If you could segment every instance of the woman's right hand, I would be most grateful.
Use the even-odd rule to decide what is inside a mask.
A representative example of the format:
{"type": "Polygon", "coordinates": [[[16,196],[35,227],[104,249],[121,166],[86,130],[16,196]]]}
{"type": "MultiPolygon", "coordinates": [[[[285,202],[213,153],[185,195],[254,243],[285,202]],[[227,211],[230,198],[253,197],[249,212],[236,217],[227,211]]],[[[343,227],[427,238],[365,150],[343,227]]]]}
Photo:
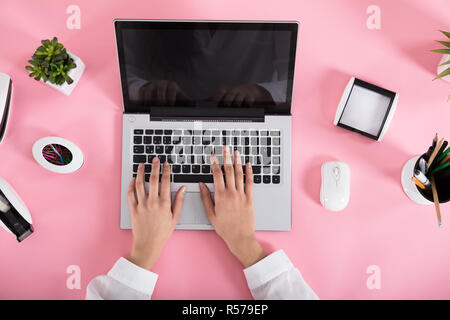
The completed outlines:
{"type": "Polygon", "coordinates": [[[258,242],[254,233],[255,227],[255,221],[253,203],[253,174],[250,162],[245,165],[246,177],[245,186],[243,178],[243,169],[240,152],[235,151],[234,156],[234,167],[231,158],[231,152],[229,146],[224,146],[223,149],[225,180],[216,156],[211,154],[211,168],[214,179],[214,203],[212,199],[210,191],[204,183],[200,183],[201,196],[207,216],[217,233],[225,242],[230,250],[240,261],[245,267],[249,267],[265,257],[266,254],[258,242]]]}

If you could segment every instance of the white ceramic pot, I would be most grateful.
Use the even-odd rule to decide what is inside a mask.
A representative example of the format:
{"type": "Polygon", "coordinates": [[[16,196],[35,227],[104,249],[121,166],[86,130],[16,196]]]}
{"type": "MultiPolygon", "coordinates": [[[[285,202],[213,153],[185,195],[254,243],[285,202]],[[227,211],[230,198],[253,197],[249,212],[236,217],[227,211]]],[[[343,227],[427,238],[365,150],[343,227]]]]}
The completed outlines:
{"type": "Polygon", "coordinates": [[[416,163],[420,156],[417,156],[407,161],[402,170],[401,177],[401,183],[404,191],[409,198],[413,201],[418,204],[425,205],[430,205],[434,203],[428,200],[418,191],[416,186],[412,180],[412,177],[414,172],[414,168],[416,163]]]}
{"type": "MultiPolygon", "coordinates": [[[[439,63],[437,70],[437,74],[439,74],[445,70],[450,67],[450,64],[445,65],[441,66],[441,64],[445,62],[450,60],[450,55],[446,54],[448,55],[443,55],[443,56],[440,62],[439,63]]],[[[442,78],[440,79],[446,80],[444,81],[450,82],[450,75],[448,75],[442,78]]]]}
{"type": "Polygon", "coordinates": [[[73,81],[70,85],[66,82],[61,85],[58,85],[50,83],[49,81],[45,82],[48,85],[54,88],[68,96],[72,93],[73,90],[76,86],[84,71],[85,67],[85,65],[81,59],[75,55],[67,51],[67,52],[72,59],[73,59],[75,64],[76,64],[76,68],[72,69],[68,72],[68,76],[70,76],[73,80],[73,81]]]}

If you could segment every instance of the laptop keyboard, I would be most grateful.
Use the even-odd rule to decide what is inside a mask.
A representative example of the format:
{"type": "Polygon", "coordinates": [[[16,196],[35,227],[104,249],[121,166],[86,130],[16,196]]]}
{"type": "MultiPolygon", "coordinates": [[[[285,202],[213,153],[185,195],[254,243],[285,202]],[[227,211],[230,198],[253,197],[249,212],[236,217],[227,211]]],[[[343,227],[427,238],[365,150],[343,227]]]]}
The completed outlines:
{"type": "MultiPolygon", "coordinates": [[[[235,129],[227,130],[196,130],[178,129],[172,130],[164,129],[134,129],[133,136],[133,177],[135,177],[139,163],[145,163],[145,181],[149,181],[152,167],[151,163],[154,157],[158,157],[163,164],[166,160],[171,166],[171,181],[181,183],[195,183],[200,182],[213,183],[213,178],[210,166],[210,154],[215,153],[223,171],[222,145],[229,145],[232,151],[237,150],[241,153],[242,164],[250,162],[252,166],[255,184],[280,184],[281,168],[281,137],[280,130],[252,130],[248,129],[240,130],[235,129]]],[[[245,176],[245,166],[243,166],[244,178],[245,176]]],[[[234,161],[232,152],[232,160],[234,161]]],[[[160,174],[162,169],[161,165],[160,174]]]]}

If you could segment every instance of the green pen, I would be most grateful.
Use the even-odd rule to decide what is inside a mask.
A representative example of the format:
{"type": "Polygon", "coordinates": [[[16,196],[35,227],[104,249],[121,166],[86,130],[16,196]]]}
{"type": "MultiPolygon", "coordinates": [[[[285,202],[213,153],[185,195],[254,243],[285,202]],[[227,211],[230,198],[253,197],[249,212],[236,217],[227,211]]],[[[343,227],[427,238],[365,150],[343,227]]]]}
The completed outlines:
{"type": "Polygon", "coordinates": [[[450,150],[450,146],[448,149],[447,147],[447,150],[442,153],[442,154],[438,159],[438,163],[444,159],[447,154],[449,154],[450,150]]]}
{"type": "Polygon", "coordinates": [[[436,173],[437,172],[450,166],[450,161],[447,161],[447,162],[441,165],[440,165],[434,169],[432,170],[432,174],[436,173]]]}

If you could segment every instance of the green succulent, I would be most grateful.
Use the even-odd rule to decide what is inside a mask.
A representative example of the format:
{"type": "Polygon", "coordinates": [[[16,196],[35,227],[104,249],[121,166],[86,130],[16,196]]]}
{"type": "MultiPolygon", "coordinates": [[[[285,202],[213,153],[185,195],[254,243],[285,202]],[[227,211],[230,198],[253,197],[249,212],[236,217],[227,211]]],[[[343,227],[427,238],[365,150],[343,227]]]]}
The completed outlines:
{"type": "Polygon", "coordinates": [[[42,45],[38,47],[33,55],[31,60],[27,61],[31,64],[24,67],[30,72],[29,76],[34,78],[35,80],[40,81],[41,79],[45,82],[49,81],[53,84],[61,85],[66,82],[69,84],[73,83],[73,79],[68,76],[68,72],[72,69],[76,68],[74,61],[68,54],[62,43],[59,43],[56,37],[51,40],[41,40],[42,45]]]}

